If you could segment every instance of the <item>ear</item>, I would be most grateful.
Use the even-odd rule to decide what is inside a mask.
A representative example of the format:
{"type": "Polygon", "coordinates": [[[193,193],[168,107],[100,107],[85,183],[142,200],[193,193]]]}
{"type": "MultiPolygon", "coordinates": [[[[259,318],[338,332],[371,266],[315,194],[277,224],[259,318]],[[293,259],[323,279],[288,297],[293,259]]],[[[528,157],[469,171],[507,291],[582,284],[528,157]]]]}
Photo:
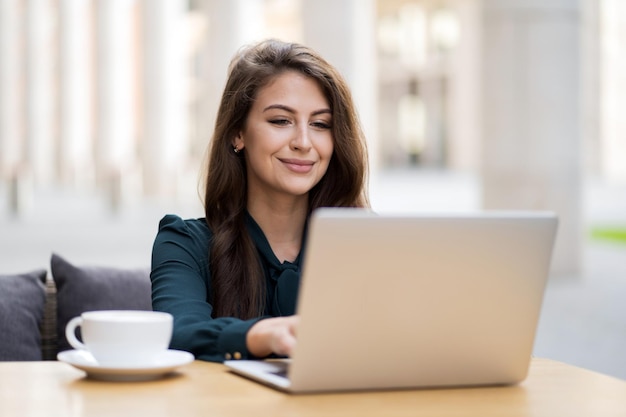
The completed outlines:
{"type": "Polygon", "coordinates": [[[243,135],[241,131],[234,137],[236,138],[233,138],[232,143],[233,148],[238,148],[236,149],[241,150],[243,149],[245,145],[244,144],[243,135]]]}

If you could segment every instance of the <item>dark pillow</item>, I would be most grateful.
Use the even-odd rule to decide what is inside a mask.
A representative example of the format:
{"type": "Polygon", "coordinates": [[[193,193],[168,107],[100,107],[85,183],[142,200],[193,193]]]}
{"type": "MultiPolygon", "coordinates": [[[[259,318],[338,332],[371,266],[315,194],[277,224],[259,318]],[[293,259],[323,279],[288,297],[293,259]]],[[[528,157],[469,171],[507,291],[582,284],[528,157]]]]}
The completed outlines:
{"type": "Polygon", "coordinates": [[[37,361],[42,359],[41,346],[40,327],[43,317],[45,302],[45,288],[46,270],[39,270],[28,273],[12,275],[0,275],[0,361],[37,361]]]}
{"type": "Polygon", "coordinates": [[[57,319],[58,351],[72,349],[65,336],[65,328],[68,321],[86,311],[101,310],[151,310],[151,284],[149,276],[150,272],[149,268],[137,269],[126,269],[107,267],[89,266],[79,267],[75,266],[56,254],[53,254],[51,260],[51,272],[57,288],[57,319]]]}

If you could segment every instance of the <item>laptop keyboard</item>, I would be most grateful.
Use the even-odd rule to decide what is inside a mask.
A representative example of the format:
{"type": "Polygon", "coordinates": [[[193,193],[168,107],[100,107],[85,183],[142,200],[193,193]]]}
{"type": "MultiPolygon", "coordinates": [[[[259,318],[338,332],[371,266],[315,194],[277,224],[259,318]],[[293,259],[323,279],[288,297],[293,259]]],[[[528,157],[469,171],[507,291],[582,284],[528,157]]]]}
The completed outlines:
{"type": "Polygon", "coordinates": [[[288,377],[289,363],[285,362],[276,362],[272,365],[279,369],[276,369],[268,372],[270,373],[277,376],[287,379],[288,379],[288,377]]]}

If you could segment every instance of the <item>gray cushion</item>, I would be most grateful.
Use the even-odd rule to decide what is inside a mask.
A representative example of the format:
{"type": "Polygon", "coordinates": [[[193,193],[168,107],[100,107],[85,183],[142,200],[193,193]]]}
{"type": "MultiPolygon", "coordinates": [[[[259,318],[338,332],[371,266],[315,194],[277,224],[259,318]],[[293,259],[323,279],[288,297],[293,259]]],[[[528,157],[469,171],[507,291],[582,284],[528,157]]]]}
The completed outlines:
{"type": "Polygon", "coordinates": [[[151,284],[149,276],[150,268],[136,269],[128,269],[94,266],[87,266],[79,267],[70,263],[57,254],[53,254],[51,260],[51,272],[57,288],[57,324],[58,346],[59,351],[71,349],[65,336],[65,328],[68,321],[86,311],[115,309],[134,310],[151,310],[151,284]]]}
{"type": "Polygon", "coordinates": [[[28,273],[11,275],[0,275],[0,361],[33,361],[42,359],[41,348],[40,326],[43,317],[45,301],[45,288],[46,270],[39,270],[28,273]]]}

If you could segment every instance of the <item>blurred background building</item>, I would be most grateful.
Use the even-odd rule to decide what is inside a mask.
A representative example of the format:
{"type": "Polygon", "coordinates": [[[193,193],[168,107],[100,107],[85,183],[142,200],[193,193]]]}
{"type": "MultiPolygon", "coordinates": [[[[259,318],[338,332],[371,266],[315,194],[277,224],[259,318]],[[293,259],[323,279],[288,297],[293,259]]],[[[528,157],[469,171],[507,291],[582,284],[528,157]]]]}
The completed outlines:
{"type": "Polygon", "coordinates": [[[555,271],[578,271],[584,217],[581,203],[584,179],[591,174],[612,181],[626,181],[626,127],[621,116],[626,65],[623,51],[625,6],[620,0],[315,0],[2,0],[0,8],[0,178],[5,186],[3,200],[11,212],[19,215],[35,203],[35,189],[50,186],[104,192],[114,210],[130,199],[158,196],[173,198],[189,192],[199,170],[210,134],[229,59],[242,45],[268,37],[303,42],[317,49],[344,73],[352,87],[369,142],[373,172],[391,167],[414,167],[472,172],[479,176],[482,209],[550,209],[560,213],[561,227],[554,263],[555,271]]]}
{"type": "MultiPolygon", "coordinates": [[[[579,281],[589,272],[585,264],[595,249],[589,249],[589,231],[597,226],[623,227],[626,221],[626,53],[626,2],[621,0],[0,0],[0,272],[39,266],[50,251],[69,250],[78,261],[149,263],[150,242],[163,209],[202,217],[197,184],[230,58],[244,44],[270,37],[304,43],[318,50],[345,75],[352,89],[369,143],[371,156],[372,204],[376,210],[426,210],[525,209],[557,211],[561,221],[553,262],[553,275],[579,281]]],[[[618,267],[606,269],[613,278],[619,269],[618,289],[625,289],[626,277],[618,267]]],[[[626,259],[622,245],[611,259],[626,259]]],[[[623,320],[616,325],[626,334],[623,320]]]]}

